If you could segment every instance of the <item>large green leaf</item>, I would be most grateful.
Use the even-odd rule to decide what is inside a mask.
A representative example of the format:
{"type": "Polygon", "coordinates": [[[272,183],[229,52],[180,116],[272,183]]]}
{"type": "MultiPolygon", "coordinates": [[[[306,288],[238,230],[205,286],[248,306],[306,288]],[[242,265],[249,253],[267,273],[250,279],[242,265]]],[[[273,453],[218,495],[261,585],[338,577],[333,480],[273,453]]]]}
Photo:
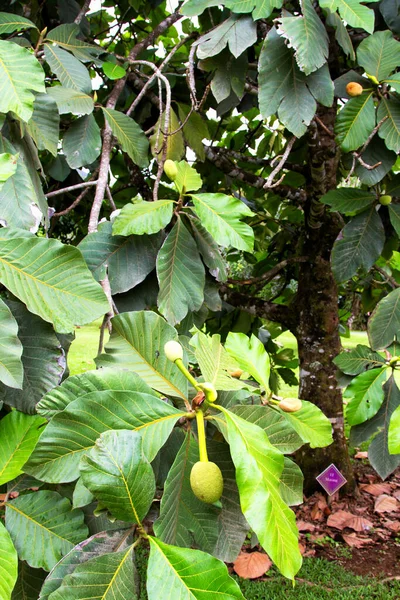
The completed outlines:
{"type": "Polygon", "coordinates": [[[51,325],[29,312],[21,302],[6,301],[18,323],[18,335],[23,347],[22,360],[24,373],[22,389],[13,389],[0,385],[0,399],[9,405],[15,407],[19,410],[31,414],[35,412],[35,406],[45,393],[59,384],[65,369],[65,356],[60,343],[51,325]]]}
{"type": "Polygon", "coordinates": [[[184,160],[179,162],[175,162],[177,172],[174,180],[174,184],[179,192],[180,196],[190,191],[195,191],[202,187],[202,179],[198,173],[195,168],[191,167],[187,161],[184,160]]]}
{"type": "Polygon", "coordinates": [[[78,509],[72,509],[69,500],[63,498],[56,492],[46,490],[20,496],[6,504],[6,526],[16,547],[20,559],[27,561],[29,565],[35,568],[42,568],[48,571],[59,561],[61,557],[72,549],[75,544],[85,539],[88,531],[83,521],[84,514],[78,509]]]}
{"type": "Polygon", "coordinates": [[[201,551],[167,545],[156,538],[149,536],[150,548],[150,554],[147,571],[147,594],[149,600],[159,600],[161,594],[166,594],[175,600],[202,600],[206,598],[218,597],[219,600],[245,600],[237,583],[229,576],[227,568],[221,561],[201,551]]]}
{"type": "Polygon", "coordinates": [[[367,369],[374,367],[379,367],[385,364],[385,359],[377,353],[372,351],[369,347],[362,345],[357,345],[356,348],[349,351],[345,351],[334,358],[333,362],[343,372],[350,375],[358,375],[367,369]]]}
{"type": "MultiPolygon", "coordinates": [[[[205,158],[205,150],[203,144],[203,139],[210,139],[210,134],[208,129],[207,122],[198,112],[192,112],[191,116],[187,119],[190,109],[191,110],[190,106],[179,103],[178,110],[179,117],[182,123],[187,120],[183,128],[183,132],[185,139],[190,147],[195,151],[198,159],[204,162],[205,158]]],[[[191,189],[198,189],[197,187],[191,189]]],[[[201,182],[199,186],[201,188],[201,182]]]]}
{"type": "Polygon", "coordinates": [[[40,416],[29,416],[17,411],[12,411],[0,420],[0,438],[2,441],[0,448],[0,485],[1,485],[14,479],[22,473],[22,468],[28,459],[35,446],[41,432],[41,426],[47,421],[40,416]]]}
{"type": "Polygon", "coordinates": [[[98,367],[108,366],[126,368],[135,372],[152,388],[168,396],[185,398],[187,393],[187,381],[173,363],[166,358],[164,351],[164,346],[167,341],[177,338],[176,330],[165,322],[163,318],[153,312],[143,311],[119,314],[112,319],[113,328],[111,337],[105,348],[105,353],[95,360],[98,367]]]}
{"type": "Polygon", "coordinates": [[[127,237],[112,235],[112,224],[108,222],[99,223],[98,231],[90,234],[81,241],[78,247],[95,278],[99,281],[105,278],[107,265],[108,267],[108,275],[112,294],[118,294],[128,291],[143,281],[155,268],[157,254],[162,242],[162,235],[142,236],[131,236],[127,237]]]}
{"type": "Polygon", "coordinates": [[[56,414],[64,410],[69,403],[91,392],[108,390],[117,391],[123,391],[142,392],[148,394],[153,393],[150,387],[138,376],[130,370],[124,369],[114,368],[104,368],[94,371],[88,371],[84,373],[70,377],[46,394],[37,405],[36,409],[39,414],[49,420],[56,414]]]}
{"type": "Polygon", "coordinates": [[[300,568],[302,561],[298,546],[298,534],[296,526],[294,513],[287,507],[280,495],[280,479],[284,465],[283,455],[271,445],[264,430],[256,425],[250,423],[226,409],[222,409],[226,420],[228,441],[230,446],[232,458],[236,468],[236,478],[239,491],[242,510],[251,528],[255,531],[262,546],[284,575],[292,580],[300,568]]]}
{"type": "Polygon", "coordinates": [[[241,250],[252,252],[254,243],[254,234],[252,228],[240,220],[244,217],[248,217],[254,214],[245,203],[233,197],[218,193],[219,194],[193,194],[192,197],[195,210],[200,219],[202,224],[218,244],[225,247],[232,246],[241,250]]]}
{"type": "Polygon", "coordinates": [[[61,559],[48,575],[40,592],[39,600],[48,600],[49,595],[61,586],[65,577],[73,572],[79,565],[104,554],[109,554],[121,550],[125,550],[127,546],[127,530],[114,530],[112,531],[103,531],[92,536],[83,543],[85,544],[79,544],[61,559]]]}
{"type": "Polygon", "coordinates": [[[156,264],[159,287],[158,306],[160,311],[171,324],[179,323],[189,311],[195,311],[199,310],[204,300],[205,271],[198,252],[195,242],[179,216],[177,221],[159,251],[156,264]]]}
{"type": "Polygon", "coordinates": [[[52,72],[56,74],[63,87],[70,88],[83,92],[86,94],[90,94],[92,90],[92,86],[89,73],[85,66],[77,59],[69,53],[53,44],[44,44],[44,53],[46,60],[49,65],[52,72]]]}
{"type": "Polygon", "coordinates": [[[0,190],[3,185],[10,177],[14,175],[17,169],[17,165],[19,157],[18,153],[14,155],[10,153],[0,153],[0,190]]]}
{"type": "Polygon", "coordinates": [[[358,64],[363,67],[368,74],[374,76],[379,82],[387,78],[400,64],[400,43],[394,39],[392,33],[387,30],[385,31],[378,31],[371,35],[366,37],[360,44],[357,49],[357,56],[358,64]]]}
{"type": "MultiPolygon", "coordinates": [[[[106,313],[109,308],[107,299],[99,284],[95,282],[79,251],[70,245],[63,245],[59,240],[33,237],[6,239],[3,230],[0,234],[1,243],[0,254],[0,281],[16,296],[25,303],[29,311],[54,324],[55,329],[61,333],[67,333],[73,330],[74,325],[83,325],[106,313]],[[29,254],[29,262],[25,259],[29,254]]],[[[14,234],[18,236],[18,229],[14,234]]]]}
{"type": "Polygon", "coordinates": [[[384,399],[384,392],[382,387],[386,380],[389,374],[388,368],[377,368],[362,373],[352,380],[350,384],[345,391],[344,396],[349,401],[346,408],[346,416],[347,420],[350,425],[357,425],[373,417],[378,411],[384,399]]]}
{"type": "Polygon", "coordinates": [[[23,381],[23,366],[21,358],[23,349],[20,339],[18,337],[18,323],[7,305],[0,298],[0,321],[1,325],[0,344],[0,380],[9,387],[21,389],[23,381]]]}
{"type": "MultiPolygon", "coordinates": [[[[281,8],[282,4],[282,0],[223,0],[222,4],[236,13],[245,13],[252,12],[252,18],[255,20],[269,17],[275,8],[281,8]]],[[[193,4],[198,4],[197,0],[194,0],[193,4]]]]}
{"type": "Polygon", "coordinates": [[[65,23],[53,29],[46,34],[46,39],[56,43],[59,46],[73,53],[75,57],[81,61],[91,61],[104,52],[103,48],[98,47],[83,41],[76,36],[81,35],[81,30],[78,24],[72,23],[65,23]]]}
{"type": "Polygon", "coordinates": [[[153,460],[159,450],[164,444],[177,420],[185,414],[155,396],[143,393],[123,391],[114,392],[109,390],[89,393],[70,403],[64,411],[55,415],[42,434],[31,457],[24,467],[24,471],[44,481],[53,483],[74,481],[79,475],[78,467],[80,459],[93,447],[101,433],[110,430],[132,429],[140,431],[143,442],[143,450],[149,461],[153,460]]]}
{"type": "Polygon", "coordinates": [[[326,20],[327,25],[329,25],[335,28],[335,37],[342,49],[348,56],[350,60],[355,61],[355,54],[352,41],[350,36],[345,25],[339,15],[335,12],[330,12],[329,8],[325,8],[325,12],[327,13],[326,20]]]}
{"type": "Polygon", "coordinates": [[[399,337],[400,325],[400,287],[391,292],[379,302],[372,314],[368,322],[368,335],[371,347],[377,350],[385,348],[391,344],[396,336],[399,337]]]}
{"type": "Polygon", "coordinates": [[[170,115],[169,124],[166,124],[166,116],[164,112],[155,125],[155,133],[150,138],[151,152],[157,159],[159,161],[161,154],[163,143],[163,137],[161,132],[168,133],[166,155],[166,159],[177,161],[181,160],[185,153],[185,148],[183,135],[178,118],[175,112],[171,108],[170,115]]]}
{"type": "Polygon", "coordinates": [[[391,416],[388,433],[388,448],[390,454],[400,454],[400,407],[397,407],[391,416]]]}
{"type": "Polygon", "coordinates": [[[332,268],[335,278],[339,282],[343,282],[355,275],[359,266],[368,271],[380,255],[385,241],[384,227],[380,218],[376,211],[374,205],[368,210],[355,216],[346,225],[342,231],[339,239],[337,239],[334,245],[331,257],[332,263],[332,268]]]}
{"type": "Polygon", "coordinates": [[[74,121],[64,135],[63,140],[63,150],[66,156],[67,163],[73,170],[83,166],[92,164],[99,155],[101,150],[101,139],[100,130],[95,120],[94,116],[91,114],[74,121]]]}
{"type": "Polygon", "coordinates": [[[330,206],[333,211],[337,211],[347,215],[353,216],[363,211],[376,201],[376,196],[370,192],[355,188],[337,188],[339,189],[332,190],[320,198],[320,201],[324,204],[330,206]]]}
{"type": "Polygon", "coordinates": [[[309,443],[311,448],[321,447],[325,447],[329,445],[333,442],[332,433],[332,427],[329,420],[315,404],[302,400],[302,408],[298,411],[292,413],[282,412],[282,414],[295,430],[305,443],[309,443]]]}
{"type": "Polygon", "coordinates": [[[36,26],[33,22],[26,18],[19,15],[4,12],[0,12],[0,33],[1,35],[32,28],[36,28],[36,26]]]}
{"type": "Polygon", "coordinates": [[[143,131],[137,123],[131,118],[117,110],[102,107],[106,119],[122,148],[137,165],[143,168],[147,166],[149,162],[148,157],[148,153],[149,143],[143,131]]]}
{"type": "Polygon", "coordinates": [[[18,578],[11,596],[11,600],[36,600],[38,599],[43,582],[46,576],[46,572],[41,569],[35,569],[30,567],[26,562],[20,561],[18,567],[18,578]]]}
{"type": "Polygon", "coordinates": [[[394,454],[390,454],[389,441],[389,431],[391,418],[400,405],[400,392],[396,384],[393,376],[384,384],[385,400],[377,414],[367,424],[374,421],[374,426],[378,431],[368,448],[368,457],[371,464],[382,479],[386,479],[400,464],[400,453],[394,454]]]}
{"type": "Polygon", "coordinates": [[[59,137],[59,129],[60,119],[57,105],[53,97],[48,94],[38,94],[35,99],[32,116],[27,125],[27,129],[29,133],[33,138],[39,150],[47,150],[57,157],[57,152],[59,137]]]}
{"type": "Polygon", "coordinates": [[[131,204],[126,204],[113,222],[113,234],[116,235],[128,236],[134,234],[139,235],[156,233],[165,228],[170,222],[172,218],[175,201],[169,200],[159,200],[152,202],[142,201],[131,204]]]}
{"type": "Polygon", "coordinates": [[[320,0],[319,5],[320,3],[321,8],[328,8],[332,12],[338,8],[340,15],[345,22],[352,27],[357,28],[361,28],[371,34],[374,29],[374,11],[371,9],[363,5],[360,0],[320,0]]]}
{"type": "Polygon", "coordinates": [[[359,97],[351,98],[339,112],[335,124],[335,132],[337,136],[337,140],[341,148],[345,152],[349,152],[357,149],[364,144],[374,128],[375,124],[375,110],[372,92],[361,94],[359,97]]]}
{"type": "Polygon", "coordinates": [[[142,438],[139,432],[125,430],[118,431],[107,431],[101,434],[95,445],[82,459],[80,463],[80,470],[83,483],[110,513],[114,518],[140,525],[147,513],[153,500],[155,489],[155,483],[153,469],[142,451],[142,438]]]}
{"type": "Polygon", "coordinates": [[[17,579],[18,569],[18,557],[17,552],[12,542],[11,537],[0,520],[0,545],[1,549],[0,558],[0,600],[9,600],[11,596],[11,593],[17,579]]]}
{"type": "Polygon", "coordinates": [[[284,467],[280,479],[280,493],[285,503],[289,506],[296,506],[302,504],[304,500],[303,491],[303,483],[304,477],[300,468],[297,464],[287,457],[284,457],[284,467]]]}
{"type": "Polygon", "coordinates": [[[249,337],[242,333],[229,332],[225,345],[227,351],[237,362],[242,369],[247,372],[261,385],[268,394],[269,391],[270,363],[269,356],[260,340],[253,334],[249,337]]]}
{"type": "Polygon", "coordinates": [[[256,24],[250,16],[239,18],[235,15],[231,15],[228,19],[204,35],[196,42],[197,46],[197,56],[201,59],[217,55],[228,45],[231,52],[235,58],[241,55],[246,49],[257,41],[257,29],[256,24]]]}
{"type": "Polygon", "coordinates": [[[396,232],[399,237],[400,237],[400,206],[398,205],[390,204],[388,207],[390,220],[392,225],[396,232]]]}
{"type": "MultiPolygon", "coordinates": [[[[379,136],[384,140],[388,149],[392,150],[398,154],[400,151],[400,101],[397,99],[387,99],[383,97],[379,104],[377,112],[377,118],[379,122],[385,117],[387,117],[386,121],[383,122],[378,132],[379,136]]],[[[400,46],[400,42],[396,42],[399,46],[400,46]]]]}
{"type": "Polygon", "coordinates": [[[78,115],[91,114],[94,108],[94,103],[92,98],[86,94],[78,90],[61,86],[55,86],[47,89],[47,93],[54,99],[57,104],[58,110],[60,114],[70,113],[78,115]]]}
{"type": "Polygon", "coordinates": [[[0,96],[0,112],[5,113],[11,111],[17,115],[23,121],[28,122],[32,115],[35,96],[32,92],[45,92],[44,83],[44,72],[36,57],[26,49],[7,41],[0,41],[0,87],[3,92],[0,96]]]}
{"type": "Polygon", "coordinates": [[[214,239],[203,226],[199,219],[189,214],[191,229],[199,251],[212,276],[218,281],[222,282],[226,281],[227,277],[226,265],[218,246],[214,239]]]}
{"type": "Polygon", "coordinates": [[[290,47],[295,48],[295,55],[297,63],[301,71],[308,75],[321,67],[326,63],[329,54],[328,41],[328,36],[325,27],[321,21],[313,7],[311,0],[301,0],[302,15],[298,16],[283,16],[279,22],[279,33],[289,41],[290,47]]]}
{"type": "Polygon", "coordinates": [[[60,587],[49,596],[49,600],[82,600],[83,597],[94,600],[138,600],[137,592],[136,571],[133,560],[133,545],[128,549],[99,556],[78,565],[72,573],[66,576],[60,587]]]}

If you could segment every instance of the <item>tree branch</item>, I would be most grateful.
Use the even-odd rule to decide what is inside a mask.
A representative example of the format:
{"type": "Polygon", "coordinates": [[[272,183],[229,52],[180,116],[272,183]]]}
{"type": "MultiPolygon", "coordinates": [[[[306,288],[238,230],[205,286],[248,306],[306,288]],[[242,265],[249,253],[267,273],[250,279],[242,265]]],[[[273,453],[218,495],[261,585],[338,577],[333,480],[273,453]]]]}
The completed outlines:
{"type": "Polygon", "coordinates": [[[89,9],[91,1],[92,0],[85,0],[85,1],[82,7],[74,21],[74,23],[79,25],[84,17],[85,17],[86,13],[89,9]]]}
{"type": "Polygon", "coordinates": [[[83,182],[80,184],[73,185],[57,190],[52,191],[45,194],[46,197],[49,198],[69,192],[88,187],[97,185],[98,181],[97,180],[95,181],[91,181],[83,182]]]}
{"type": "Polygon", "coordinates": [[[289,264],[307,262],[309,257],[293,257],[284,260],[280,262],[268,271],[260,276],[247,279],[228,279],[229,283],[241,285],[250,285],[259,283],[263,282],[264,285],[269,282],[282,270],[289,264]]]}

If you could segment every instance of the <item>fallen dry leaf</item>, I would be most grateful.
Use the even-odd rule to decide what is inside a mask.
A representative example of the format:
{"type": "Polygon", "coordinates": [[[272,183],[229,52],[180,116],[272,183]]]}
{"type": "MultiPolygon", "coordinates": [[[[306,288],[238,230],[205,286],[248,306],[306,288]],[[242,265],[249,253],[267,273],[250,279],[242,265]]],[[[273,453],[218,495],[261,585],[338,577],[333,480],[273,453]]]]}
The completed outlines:
{"type": "Polygon", "coordinates": [[[379,513],[388,512],[394,512],[398,510],[399,506],[398,501],[394,497],[383,494],[378,497],[375,503],[374,511],[379,513]]]}
{"type": "Polygon", "coordinates": [[[359,451],[361,452],[357,452],[354,456],[355,459],[364,459],[368,458],[368,452],[364,451],[359,451]]]}
{"type": "Polygon", "coordinates": [[[327,524],[329,526],[341,530],[348,526],[347,524],[348,520],[356,516],[346,511],[340,510],[333,513],[328,517],[327,524]]]}
{"type": "Polygon", "coordinates": [[[396,490],[393,494],[394,497],[398,500],[400,500],[400,490],[396,490]]]}
{"type": "Polygon", "coordinates": [[[363,538],[356,535],[356,533],[353,533],[349,534],[342,534],[342,536],[345,541],[349,546],[357,548],[361,548],[366,545],[373,543],[373,540],[369,538],[363,538]]]}
{"type": "Polygon", "coordinates": [[[253,552],[251,553],[240,553],[233,565],[234,571],[241,577],[247,579],[254,579],[262,576],[269,570],[272,565],[272,562],[266,554],[258,552],[253,552]]]}
{"type": "Polygon", "coordinates": [[[381,483],[378,483],[374,484],[369,484],[360,486],[362,490],[372,495],[377,496],[384,494],[390,494],[391,490],[391,488],[390,484],[381,483]]]}
{"type": "Polygon", "coordinates": [[[370,530],[373,526],[373,523],[364,517],[358,516],[354,516],[348,520],[346,526],[352,529],[357,532],[362,532],[370,530]]]}
{"type": "Polygon", "coordinates": [[[396,533],[400,531],[400,521],[398,521],[386,520],[382,525],[391,531],[392,531],[396,533]]]}
{"type": "Polygon", "coordinates": [[[306,522],[302,520],[298,520],[297,523],[297,527],[300,533],[301,532],[311,532],[315,531],[316,526],[311,523],[307,522],[306,522]]]}

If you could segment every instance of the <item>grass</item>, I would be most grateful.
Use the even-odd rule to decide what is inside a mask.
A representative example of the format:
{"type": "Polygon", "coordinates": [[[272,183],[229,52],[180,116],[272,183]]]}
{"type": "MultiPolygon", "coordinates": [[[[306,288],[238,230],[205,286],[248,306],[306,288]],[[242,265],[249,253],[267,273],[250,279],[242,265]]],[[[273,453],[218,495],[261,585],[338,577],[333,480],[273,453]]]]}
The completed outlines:
{"type": "MultiPolygon", "coordinates": [[[[94,359],[97,355],[98,349],[100,330],[102,319],[100,319],[90,324],[75,330],[75,339],[72,344],[68,354],[68,364],[71,376],[82,373],[86,371],[95,369],[96,367],[94,359]]],[[[105,339],[105,343],[108,339],[108,332],[106,332],[105,339]]]]}

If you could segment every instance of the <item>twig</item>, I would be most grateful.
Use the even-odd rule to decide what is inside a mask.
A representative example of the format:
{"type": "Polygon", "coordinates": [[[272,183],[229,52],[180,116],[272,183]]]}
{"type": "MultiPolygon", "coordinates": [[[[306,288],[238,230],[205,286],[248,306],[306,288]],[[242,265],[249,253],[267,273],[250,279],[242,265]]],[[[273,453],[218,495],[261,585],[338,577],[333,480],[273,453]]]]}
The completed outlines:
{"type": "Polygon", "coordinates": [[[281,170],[284,166],[289,155],[296,140],[297,140],[296,136],[293,136],[288,143],[280,161],[270,174],[267,179],[264,185],[263,184],[263,189],[273,188],[279,185],[283,181],[284,176],[281,177],[277,182],[273,183],[275,177],[281,170]]]}
{"type": "Polygon", "coordinates": [[[74,21],[74,23],[79,25],[86,14],[87,10],[88,11],[91,1],[92,0],[85,0],[85,1],[82,7],[74,21]]]}
{"type": "Polygon", "coordinates": [[[114,211],[116,210],[116,206],[114,201],[112,195],[109,185],[107,183],[106,190],[107,195],[112,211],[114,211]]]}
{"type": "Polygon", "coordinates": [[[373,269],[381,274],[391,286],[394,289],[399,288],[400,286],[393,277],[388,274],[385,270],[380,267],[374,265],[373,269]]]}
{"type": "Polygon", "coordinates": [[[192,44],[189,54],[189,64],[187,70],[187,79],[191,100],[193,108],[197,111],[199,104],[197,98],[197,94],[196,87],[194,71],[194,57],[196,50],[197,46],[192,44]]]}
{"type": "Polygon", "coordinates": [[[335,137],[335,134],[330,130],[326,127],[326,126],[316,114],[314,117],[314,118],[324,131],[331,137],[335,137]]]}
{"type": "Polygon", "coordinates": [[[267,283],[272,280],[275,276],[289,264],[306,262],[309,260],[308,257],[293,257],[284,260],[280,262],[267,272],[258,277],[255,277],[247,279],[228,279],[228,283],[243,285],[250,285],[255,284],[260,282],[267,283]]]}
{"type": "Polygon", "coordinates": [[[357,160],[365,169],[372,170],[380,165],[381,161],[371,166],[364,162],[361,156],[366,149],[369,144],[384,122],[388,119],[388,114],[382,118],[372,131],[361,149],[359,152],[353,152],[353,159],[351,168],[347,177],[346,178],[345,183],[348,183],[355,170],[357,160]]]}
{"type": "Polygon", "coordinates": [[[69,192],[88,187],[97,185],[98,181],[97,180],[95,181],[91,181],[83,182],[80,184],[73,185],[57,190],[52,191],[45,194],[46,197],[48,198],[63,194],[69,192]]]}
{"type": "Polygon", "coordinates": [[[72,211],[81,201],[87,194],[90,190],[90,187],[86,187],[83,191],[73,202],[70,206],[63,210],[62,211],[56,212],[52,215],[52,218],[64,216],[65,215],[72,211]]]}

